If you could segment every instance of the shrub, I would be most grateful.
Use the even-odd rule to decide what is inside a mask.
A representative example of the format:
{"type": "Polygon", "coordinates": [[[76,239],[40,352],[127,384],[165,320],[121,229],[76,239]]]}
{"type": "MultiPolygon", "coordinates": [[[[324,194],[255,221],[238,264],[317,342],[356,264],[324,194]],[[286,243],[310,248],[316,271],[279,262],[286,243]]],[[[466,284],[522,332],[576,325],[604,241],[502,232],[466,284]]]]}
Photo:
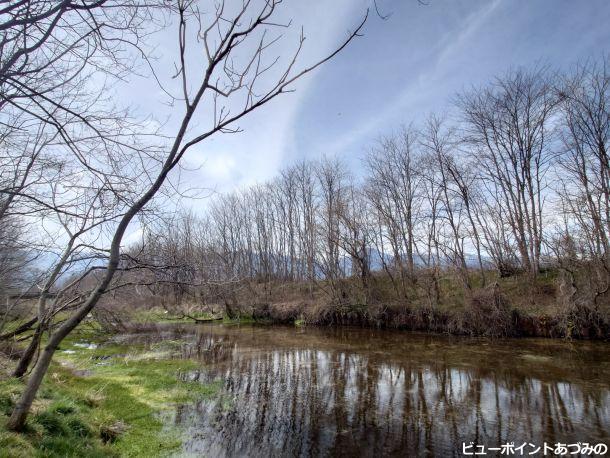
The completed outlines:
{"type": "Polygon", "coordinates": [[[506,337],[516,335],[518,316],[517,312],[511,308],[505,297],[501,294],[496,284],[493,287],[475,292],[470,301],[463,312],[455,315],[449,326],[449,330],[452,332],[470,335],[476,335],[492,337],[506,337]]]}
{"type": "Polygon", "coordinates": [[[595,308],[582,304],[576,304],[567,308],[560,316],[558,322],[558,333],[567,338],[607,338],[610,333],[610,326],[606,317],[595,308]]]}

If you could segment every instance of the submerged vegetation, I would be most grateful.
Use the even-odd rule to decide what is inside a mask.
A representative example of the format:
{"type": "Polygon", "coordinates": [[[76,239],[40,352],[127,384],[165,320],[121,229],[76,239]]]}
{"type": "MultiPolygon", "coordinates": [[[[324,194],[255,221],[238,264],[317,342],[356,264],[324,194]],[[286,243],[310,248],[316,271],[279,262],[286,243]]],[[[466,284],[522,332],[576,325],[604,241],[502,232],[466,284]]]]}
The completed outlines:
{"type": "Polygon", "coordinates": [[[193,402],[213,394],[218,390],[218,385],[181,380],[179,375],[201,366],[194,361],[175,358],[176,343],[170,340],[161,342],[152,348],[116,343],[106,335],[82,330],[62,345],[57,358],[43,384],[39,398],[33,406],[33,413],[22,434],[7,431],[4,426],[23,386],[23,382],[8,376],[7,370],[13,365],[0,353],[0,451],[0,457],[29,456],[51,457],[140,456],[154,456],[167,454],[180,445],[181,441],[179,434],[163,422],[162,414],[177,404],[193,402]]]}

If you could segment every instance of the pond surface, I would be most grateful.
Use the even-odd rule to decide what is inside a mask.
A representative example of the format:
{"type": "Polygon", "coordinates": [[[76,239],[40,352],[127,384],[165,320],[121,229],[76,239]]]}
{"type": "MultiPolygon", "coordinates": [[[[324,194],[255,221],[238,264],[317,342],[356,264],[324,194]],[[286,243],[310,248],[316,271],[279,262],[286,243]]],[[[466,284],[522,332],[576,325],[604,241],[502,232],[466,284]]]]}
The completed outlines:
{"type": "MultiPolygon", "coordinates": [[[[196,404],[179,406],[170,421],[185,435],[182,456],[462,456],[462,442],[497,447],[508,442],[529,444],[522,450],[525,457],[534,450],[530,445],[585,442],[610,444],[610,344],[599,342],[568,342],[536,339],[484,340],[379,330],[299,328],[292,327],[204,325],[169,329],[160,334],[139,337],[152,343],[161,339],[177,339],[180,355],[201,360],[201,370],[181,375],[184,379],[221,382],[223,395],[196,404]]],[[[500,453],[487,451],[488,456],[500,453]]]]}

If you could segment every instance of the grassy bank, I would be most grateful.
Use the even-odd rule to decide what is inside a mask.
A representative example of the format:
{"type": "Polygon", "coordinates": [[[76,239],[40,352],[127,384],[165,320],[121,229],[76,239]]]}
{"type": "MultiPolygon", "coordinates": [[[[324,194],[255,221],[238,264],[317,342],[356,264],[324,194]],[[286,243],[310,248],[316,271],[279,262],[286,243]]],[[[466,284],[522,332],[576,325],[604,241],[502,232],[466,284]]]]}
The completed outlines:
{"type": "Polygon", "coordinates": [[[486,285],[481,285],[477,276],[471,278],[472,289],[465,290],[457,277],[449,275],[442,276],[436,284],[424,275],[408,286],[404,297],[398,297],[388,278],[382,275],[372,277],[366,289],[354,278],[345,279],[330,285],[320,282],[310,289],[306,283],[278,283],[266,284],[263,289],[259,284],[250,285],[248,296],[238,297],[240,311],[257,319],[280,323],[292,323],[328,326],[341,326],[345,325],[399,329],[472,336],[505,337],[537,337],[591,339],[610,339],[610,305],[606,296],[599,296],[596,303],[575,296],[568,302],[562,294],[562,285],[556,270],[540,274],[534,281],[525,275],[515,275],[509,278],[489,277],[486,285]],[[331,286],[339,293],[329,294],[331,286]]]}
{"type": "Polygon", "coordinates": [[[166,340],[152,351],[137,346],[106,343],[95,348],[87,345],[102,343],[105,339],[97,333],[81,330],[63,344],[45,380],[24,433],[18,434],[7,431],[4,425],[22,388],[22,382],[7,376],[14,363],[5,358],[0,361],[0,457],[40,456],[44,457],[88,456],[163,456],[180,446],[180,436],[162,421],[163,412],[170,411],[175,404],[192,402],[213,394],[218,390],[218,386],[179,381],[179,374],[200,366],[194,361],[171,359],[174,342],[166,340]]]}
{"type": "Polygon", "coordinates": [[[501,295],[483,291],[475,294],[462,306],[453,308],[441,307],[424,304],[372,304],[368,305],[349,303],[334,304],[330,303],[313,303],[307,300],[285,302],[279,301],[253,307],[253,316],[259,319],[274,323],[323,326],[355,326],[394,329],[468,336],[497,337],[536,337],[570,339],[610,339],[610,320],[607,314],[597,309],[581,305],[568,308],[552,313],[547,312],[533,313],[513,305],[501,295]]]}
{"type": "Polygon", "coordinates": [[[234,321],[253,320],[273,323],[327,326],[356,326],[398,329],[471,336],[504,337],[538,337],[588,339],[610,339],[610,290],[600,290],[601,279],[592,278],[586,266],[570,275],[556,268],[546,268],[534,276],[520,271],[503,277],[494,270],[479,271],[472,269],[465,278],[452,269],[435,270],[418,268],[412,277],[402,278],[380,271],[370,272],[366,279],[354,276],[331,280],[301,281],[272,278],[243,279],[226,283],[182,288],[177,293],[174,287],[161,288],[153,294],[123,290],[111,298],[105,298],[101,307],[112,320],[102,324],[116,330],[126,330],[164,322],[193,322],[216,318],[229,315],[234,321]]]}

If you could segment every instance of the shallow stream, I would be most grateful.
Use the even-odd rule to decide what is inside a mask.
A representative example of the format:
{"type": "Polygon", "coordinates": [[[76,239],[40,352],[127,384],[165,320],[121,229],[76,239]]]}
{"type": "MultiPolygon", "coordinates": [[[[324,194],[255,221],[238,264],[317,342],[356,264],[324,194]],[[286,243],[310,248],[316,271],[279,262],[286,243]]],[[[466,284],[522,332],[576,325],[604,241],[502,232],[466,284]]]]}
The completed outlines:
{"type": "Polygon", "coordinates": [[[221,456],[463,456],[463,443],[484,445],[488,456],[501,453],[488,450],[514,441],[516,447],[527,444],[522,450],[524,456],[545,444],[586,442],[610,444],[610,344],[601,342],[570,342],[536,339],[486,340],[378,330],[301,328],[272,326],[226,326],[215,324],[189,327],[168,327],[161,333],[140,335],[136,339],[148,345],[171,339],[176,342],[179,356],[200,360],[202,369],[179,375],[185,379],[222,383],[221,395],[192,405],[179,405],[168,421],[184,435],[182,455],[221,456]]]}

